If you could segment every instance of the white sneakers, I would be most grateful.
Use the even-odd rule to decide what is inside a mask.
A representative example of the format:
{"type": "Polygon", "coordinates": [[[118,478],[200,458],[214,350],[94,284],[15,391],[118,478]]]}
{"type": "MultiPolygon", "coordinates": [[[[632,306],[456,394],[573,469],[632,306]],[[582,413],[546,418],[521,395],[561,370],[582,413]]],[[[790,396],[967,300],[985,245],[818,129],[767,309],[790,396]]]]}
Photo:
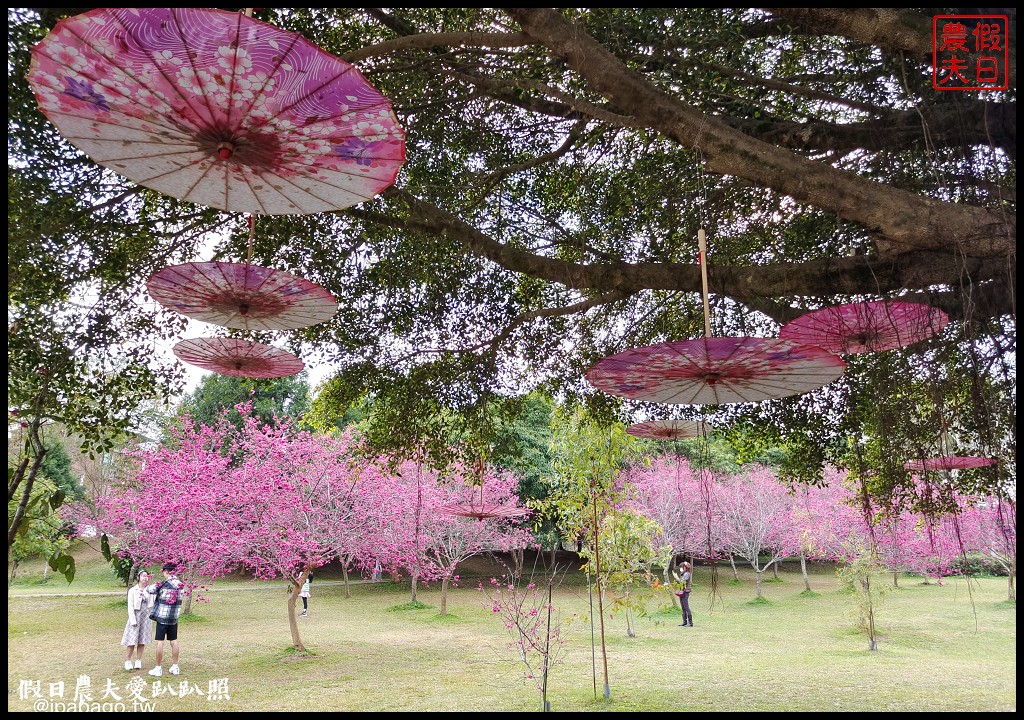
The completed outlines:
{"type": "MultiPolygon", "coordinates": [[[[160,677],[163,675],[162,666],[157,666],[150,670],[148,674],[155,677],[160,677]]],[[[180,670],[178,664],[172,664],[169,669],[169,673],[172,675],[180,675],[180,670]]]]}
{"type": "Polygon", "coordinates": [[[124,667],[126,671],[130,671],[133,670],[133,664],[131,660],[126,660],[124,663],[124,667]]]}
{"type": "Polygon", "coordinates": [[[134,664],[134,669],[142,669],[142,663],[141,659],[137,659],[134,664]]]}

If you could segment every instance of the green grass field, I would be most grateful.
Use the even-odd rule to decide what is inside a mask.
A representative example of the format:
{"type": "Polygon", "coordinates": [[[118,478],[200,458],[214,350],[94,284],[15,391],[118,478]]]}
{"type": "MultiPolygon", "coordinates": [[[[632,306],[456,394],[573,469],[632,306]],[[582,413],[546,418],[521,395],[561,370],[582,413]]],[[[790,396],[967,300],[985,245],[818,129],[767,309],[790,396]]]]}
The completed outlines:
{"type": "MultiPolygon", "coordinates": [[[[41,585],[39,567],[28,567],[9,589],[8,711],[63,709],[87,677],[93,701],[102,703],[108,683],[132,710],[126,686],[132,683],[156,711],[541,711],[540,694],[524,676],[499,618],[486,608],[473,578],[449,594],[448,616],[438,616],[439,587],[422,588],[418,599],[428,607],[408,610],[409,586],[388,583],[352,585],[350,598],[330,576],[314,581],[309,617],[299,619],[307,655],[292,652],[283,582],[219,581],[180,628],[182,675],[155,680],[142,672],[124,672],[120,639],[126,616],[118,586],[102,560],[85,554],[71,586],[58,578],[41,585]],[[227,692],[208,698],[211,684],[227,692]],[[119,594],[63,596],[67,592],[119,594]],[[63,699],[55,694],[63,682],[63,699]]],[[[876,610],[880,649],[870,653],[866,636],[858,628],[854,596],[841,590],[831,571],[812,575],[813,594],[805,594],[799,574],[783,572],[780,581],[765,582],[765,602],[756,602],[753,574],[742,570],[739,584],[720,571],[720,593],[711,598],[708,568],[697,567],[691,603],[696,627],[678,628],[679,614],[664,601],[651,603],[648,616],[636,620],[636,637],[627,637],[624,615],[605,616],[610,700],[603,698],[604,675],[599,634],[592,646],[588,588],[575,583],[556,590],[554,603],[565,626],[565,650],[550,674],[548,698],[554,711],[1016,711],[1016,607],[1008,600],[1006,578],[949,579],[941,586],[908,576],[883,596],[876,610]]],[[[145,670],[153,665],[154,647],[148,647],[145,670]]]]}

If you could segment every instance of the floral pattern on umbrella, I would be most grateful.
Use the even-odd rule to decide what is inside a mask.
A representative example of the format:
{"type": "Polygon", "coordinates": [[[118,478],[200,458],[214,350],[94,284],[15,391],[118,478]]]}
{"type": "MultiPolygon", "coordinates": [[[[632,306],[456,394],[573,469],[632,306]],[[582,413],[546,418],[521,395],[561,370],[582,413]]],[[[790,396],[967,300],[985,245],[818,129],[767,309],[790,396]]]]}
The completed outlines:
{"type": "Polygon", "coordinates": [[[846,365],[839,357],[823,349],[784,339],[752,337],[713,337],[671,342],[628,350],[599,361],[587,372],[586,379],[600,390],[629,399],[672,404],[716,404],[754,402],[809,392],[835,380],[844,373],[846,365]]]}
{"type": "Polygon", "coordinates": [[[636,437],[667,440],[674,439],[700,437],[704,435],[707,428],[704,422],[685,420],[656,420],[637,423],[626,428],[627,433],[636,437]]]}
{"type": "Polygon", "coordinates": [[[98,163],[138,183],[174,197],[223,210],[269,215],[318,213],[348,207],[371,198],[393,183],[405,159],[405,137],[388,99],[371,86],[357,69],[299,36],[238,12],[181,7],[99,9],[62,20],[33,50],[28,78],[41,109],[67,139],[98,163]]]}
{"type": "Polygon", "coordinates": [[[913,472],[968,469],[995,465],[998,461],[994,458],[979,456],[939,456],[914,460],[904,463],[904,468],[913,472]]]}
{"type": "Polygon", "coordinates": [[[209,370],[227,375],[264,379],[290,376],[302,371],[305,365],[300,358],[289,352],[263,344],[236,338],[213,337],[182,340],[174,346],[173,351],[178,358],[187,363],[209,370]]]}
{"type": "Polygon", "coordinates": [[[319,285],[286,272],[249,264],[222,262],[183,263],[164,268],[147,279],[147,288],[151,296],[163,305],[184,315],[204,322],[231,328],[256,331],[275,331],[302,328],[327,321],[337,313],[338,305],[333,295],[319,285]]]}
{"type": "Polygon", "coordinates": [[[897,301],[872,301],[847,304],[825,308],[807,313],[784,325],[780,330],[779,337],[816,345],[836,354],[854,354],[883,351],[898,348],[926,339],[943,330],[948,323],[948,315],[941,310],[917,303],[897,301]]]}

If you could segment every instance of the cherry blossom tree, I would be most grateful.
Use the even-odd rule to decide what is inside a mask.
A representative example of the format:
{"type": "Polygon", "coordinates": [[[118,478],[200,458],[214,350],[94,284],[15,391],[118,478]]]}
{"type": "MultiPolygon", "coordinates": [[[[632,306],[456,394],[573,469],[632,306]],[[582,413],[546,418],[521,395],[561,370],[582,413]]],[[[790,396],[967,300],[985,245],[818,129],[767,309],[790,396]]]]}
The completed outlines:
{"type": "Polygon", "coordinates": [[[970,549],[978,552],[996,562],[1008,573],[1008,600],[1015,602],[1016,546],[1016,503],[1008,498],[988,497],[971,504],[964,514],[966,531],[965,542],[970,549]]]}
{"type": "Polygon", "coordinates": [[[444,476],[424,463],[409,460],[391,465],[384,461],[376,464],[366,484],[374,499],[369,502],[375,549],[371,559],[393,572],[406,572],[411,578],[412,601],[417,602],[417,588],[420,581],[441,580],[440,615],[447,614],[447,590],[457,578],[456,572],[458,564],[477,554],[490,551],[507,551],[527,547],[533,535],[513,517],[491,517],[480,519],[459,516],[445,510],[443,506],[487,504],[527,510],[518,504],[516,493],[518,480],[513,474],[488,468],[481,469],[469,468],[457,463],[444,476]]]}
{"type": "Polygon", "coordinates": [[[130,486],[106,501],[104,521],[123,551],[152,562],[174,561],[193,577],[216,578],[242,568],[258,579],[284,578],[289,582],[288,615],[294,649],[304,651],[295,616],[295,605],[301,585],[312,570],[329,561],[335,555],[339,528],[354,521],[347,499],[356,491],[358,474],[352,469],[350,439],[297,432],[289,424],[268,425],[251,416],[247,406],[238,406],[244,420],[239,430],[222,417],[215,426],[197,426],[186,419],[168,446],[138,453],[139,468],[130,486]]]}
{"type": "MultiPolygon", "coordinates": [[[[672,556],[709,557],[707,536],[706,507],[701,500],[700,478],[694,471],[686,458],[674,458],[662,457],[652,461],[650,465],[636,468],[630,473],[628,485],[629,495],[628,504],[658,524],[662,530],[661,543],[670,545],[672,556]]],[[[710,546],[717,549],[720,545],[716,526],[712,525],[712,538],[710,546]]],[[[663,569],[665,585],[670,582],[671,565],[667,562],[663,569]]]]}
{"type": "Polygon", "coordinates": [[[800,535],[792,516],[793,498],[767,467],[760,467],[722,482],[719,486],[719,502],[723,549],[747,560],[756,573],[757,598],[763,598],[762,584],[763,573],[785,558],[800,550],[800,535]]]}
{"type": "Polygon", "coordinates": [[[508,571],[502,580],[491,578],[488,584],[479,583],[478,590],[486,597],[483,606],[499,617],[510,637],[509,644],[524,667],[524,677],[535,685],[541,697],[543,711],[549,711],[548,682],[550,671],[561,658],[564,641],[562,620],[554,615],[558,613],[552,602],[552,590],[556,580],[557,567],[543,582],[542,588],[532,580],[524,586],[515,584],[515,572],[508,571]]]}
{"type": "MultiPolygon", "coordinates": [[[[450,584],[457,581],[456,569],[459,563],[481,553],[495,551],[509,552],[527,547],[533,539],[529,529],[521,524],[522,517],[502,516],[474,518],[452,514],[444,507],[432,515],[425,527],[426,540],[426,554],[441,580],[440,615],[447,615],[447,592],[450,584]]],[[[484,505],[525,510],[519,506],[516,494],[519,479],[511,473],[489,470],[480,479],[480,488],[466,485],[462,478],[469,474],[464,471],[452,478],[443,489],[444,506],[480,507],[484,505]]]]}
{"type": "Polygon", "coordinates": [[[411,602],[417,603],[419,583],[437,578],[441,574],[428,555],[427,528],[430,518],[438,514],[444,499],[436,471],[425,463],[417,460],[395,460],[383,457],[374,460],[364,473],[367,480],[367,520],[377,547],[372,558],[379,561],[384,569],[396,576],[404,573],[411,578],[411,602]]]}

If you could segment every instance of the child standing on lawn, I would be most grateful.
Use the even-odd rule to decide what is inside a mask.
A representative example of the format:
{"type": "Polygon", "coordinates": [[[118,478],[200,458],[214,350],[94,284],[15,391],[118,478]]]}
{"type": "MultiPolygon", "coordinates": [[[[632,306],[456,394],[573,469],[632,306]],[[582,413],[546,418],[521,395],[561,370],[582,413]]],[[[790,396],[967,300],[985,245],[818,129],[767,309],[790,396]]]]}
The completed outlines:
{"type": "Polygon", "coordinates": [[[308,602],[310,595],[310,590],[312,578],[312,571],[310,571],[300,591],[300,596],[303,602],[303,609],[299,616],[307,616],[308,610],[308,602]]]}

